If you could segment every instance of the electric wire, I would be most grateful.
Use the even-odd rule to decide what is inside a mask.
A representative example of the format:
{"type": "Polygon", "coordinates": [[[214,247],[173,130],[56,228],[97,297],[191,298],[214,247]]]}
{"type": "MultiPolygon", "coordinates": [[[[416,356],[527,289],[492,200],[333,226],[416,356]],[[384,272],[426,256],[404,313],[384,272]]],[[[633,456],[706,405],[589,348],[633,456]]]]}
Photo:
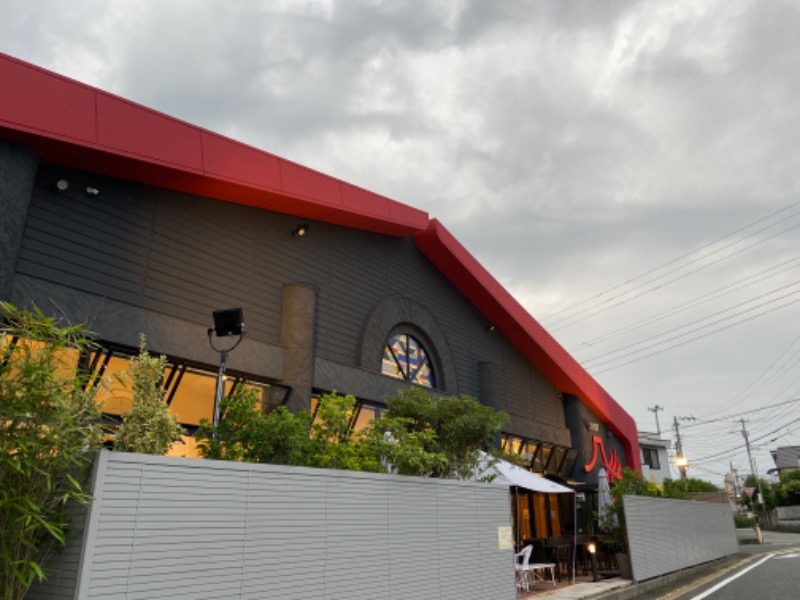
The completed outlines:
{"type": "Polygon", "coordinates": [[[736,406],[749,399],[749,397],[768,386],[777,379],[781,377],[789,368],[800,363],[800,347],[797,349],[782,367],[776,369],[774,373],[770,373],[800,339],[800,334],[798,334],[784,351],[748,386],[726,403],[726,407],[736,406]],[[792,363],[789,363],[795,356],[799,358],[792,363]]]}
{"type": "Polygon", "coordinates": [[[590,347],[600,343],[609,341],[620,336],[667,319],[732,293],[746,288],[751,285],[763,282],[800,266],[800,257],[795,257],[779,264],[702,295],[696,297],[657,314],[635,322],[629,325],[598,337],[585,341],[574,346],[574,350],[590,347]],[[783,269],[776,271],[774,270],[791,263],[791,265],[783,269]]]}
{"type": "Polygon", "coordinates": [[[798,213],[785,218],[778,222],[712,252],[694,259],[685,265],[673,269],[657,277],[639,284],[630,289],[593,306],[577,312],[572,316],[562,318],[546,324],[550,330],[556,332],[564,329],[634,300],[677,281],[729,259],[773,239],[800,227],[800,222],[784,230],[760,240],[692,270],[633,296],[607,307],[598,308],[606,304],[631,293],[672,274],[680,271],[715,254],[768,229],[800,215],[798,213]],[[599,309],[587,315],[585,314],[595,308],[599,309]],[[575,318],[579,315],[585,315],[579,318],[575,318]],[[564,324],[567,320],[572,322],[564,324]]]}
{"type": "MultiPolygon", "coordinates": [[[[754,302],[790,288],[800,285],[800,280],[739,303],[725,309],[717,311],[711,314],[642,340],[628,344],[617,349],[608,351],[600,356],[584,359],[583,363],[587,364],[642,345],[699,324],[754,302]]],[[[701,330],[751,311],[800,293],[799,289],[764,303],[705,325],[695,328],[688,332],[645,347],[645,350],[701,330]]],[[[611,362],[617,359],[609,359],[600,363],[611,362]]],[[[630,353],[621,356],[629,356],[630,353]]]]}
{"type": "Polygon", "coordinates": [[[776,404],[761,407],[738,413],[735,415],[727,415],[713,419],[705,420],[696,419],[691,423],[682,426],[681,430],[691,429],[709,424],[713,424],[722,421],[729,421],[735,419],[742,417],[741,416],[772,409],[787,405],[795,404],[800,402],[800,397],[798,397],[776,404]]]}
{"type": "MultiPolygon", "coordinates": [[[[798,299],[742,319],[693,338],[647,354],[642,355],[622,363],[594,372],[596,374],[612,371],[671,350],[678,348],[752,320],[779,310],[800,302],[800,299],[798,299]]],[[[682,338],[695,332],[712,326],[716,324],[746,313],[755,309],[750,309],[702,327],[696,330],[679,335],[659,343],[643,349],[644,350],[666,344],[667,342],[682,338]]],[[[596,365],[595,368],[607,364],[615,362],[638,353],[639,351],[623,355],[615,359],[606,361],[596,365]]],[[[773,303],[772,302],[762,304],[757,308],[773,303]]]]}
{"type": "MultiPolygon", "coordinates": [[[[763,434],[757,438],[751,439],[749,440],[751,445],[768,437],[778,432],[782,429],[796,423],[800,422],[800,417],[799,417],[785,424],[770,432],[763,434]]],[[[740,446],[714,454],[695,459],[694,462],[698,463],[729,454],[742,450],[740,446]]]]}
{"type": "Polygon", "coordinates": [[[685,258],[701,251],[754,226],[791,209],[796,206],[800,205],[800,200],[787,206],[751,223],[731,232],[688,252],[661,265],[631,278],[591,297],[550,314],[543,318],[541,322],[545,322],[550,318],[571,310],[575,308],[614,291],[632,282],[647,276],[681,260],[685,258]]]}

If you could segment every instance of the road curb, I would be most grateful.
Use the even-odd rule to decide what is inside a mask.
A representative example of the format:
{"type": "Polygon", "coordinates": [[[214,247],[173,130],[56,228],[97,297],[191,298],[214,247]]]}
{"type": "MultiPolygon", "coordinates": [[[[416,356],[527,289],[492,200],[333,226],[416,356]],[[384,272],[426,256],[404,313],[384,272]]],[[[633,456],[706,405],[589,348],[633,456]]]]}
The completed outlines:
{"type": "Polygon", "coordinates": [[[757,555],[745,555],[738,553],[724,558],[685,569],[666,574],[641,582],[634,582],[625,588],[614,590],[591,596],[592,600],[630,600],[662,588],[671,588],[684,582],[685,584],[676,589],[664,589],[665,596],[658,596],[665,600],[685,593],[702,584],[705,576],[710,575],[717,577],[721,574],[750,562],[757,558],[757,555]]]}

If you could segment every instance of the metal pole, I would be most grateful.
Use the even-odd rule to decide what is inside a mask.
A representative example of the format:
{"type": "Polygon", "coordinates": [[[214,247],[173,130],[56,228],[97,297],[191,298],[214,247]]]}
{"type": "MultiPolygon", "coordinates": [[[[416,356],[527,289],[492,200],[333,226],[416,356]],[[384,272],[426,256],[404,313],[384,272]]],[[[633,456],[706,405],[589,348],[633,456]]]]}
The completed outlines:
{"type": "Polygon", "coordinates": [[[220,366],[217,381],[213,417],[213,440],[217,440],[217,434],[216,430],[219,424],[220,418],[221,402],[222,402],[224,387],[224,376],[226,365],[228,351],[223,349],[220,353],[220,366]]]}

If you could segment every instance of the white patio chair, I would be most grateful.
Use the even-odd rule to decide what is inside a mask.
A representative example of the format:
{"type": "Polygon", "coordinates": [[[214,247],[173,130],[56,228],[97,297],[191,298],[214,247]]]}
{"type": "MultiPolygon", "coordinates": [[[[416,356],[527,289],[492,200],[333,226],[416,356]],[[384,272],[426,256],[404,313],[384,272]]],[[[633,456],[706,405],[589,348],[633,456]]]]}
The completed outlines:
{"type": "Polygon", "coordinates": [[[532,545],[526,546],[519,552],[514,555],[515,563],[517,590],[521,590],[529,591],[530,581],[531,566],[529,562],[532,550],[532,545]]]}

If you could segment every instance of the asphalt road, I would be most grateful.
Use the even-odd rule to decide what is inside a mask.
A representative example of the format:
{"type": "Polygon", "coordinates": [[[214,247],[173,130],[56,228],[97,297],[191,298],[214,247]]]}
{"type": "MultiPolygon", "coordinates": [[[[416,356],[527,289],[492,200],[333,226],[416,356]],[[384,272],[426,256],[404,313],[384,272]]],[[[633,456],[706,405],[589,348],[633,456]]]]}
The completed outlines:
{"type": "Polygon", "coordinates": [[[681,600],[737,600],[742,599],[775,600],[787,600],[800,598],[800,552],[787,552],[779,554],[768,553],[745,566],[727,574],[718,580],[708,583],[678,597],[681,600]]]}
{"type": "MultiPolygon", "coordinates": [[[[746,544],[740,545],[738,554],[719,566],[716,573],[707,572],[654,589],[636,596],[636,600],[725,600],[729,599],[766,600],[800,600],[800,534],[764,532],[764,545],[746,544]]],[[[748,534],[745,539],[756,538],[748,534]]]]}

